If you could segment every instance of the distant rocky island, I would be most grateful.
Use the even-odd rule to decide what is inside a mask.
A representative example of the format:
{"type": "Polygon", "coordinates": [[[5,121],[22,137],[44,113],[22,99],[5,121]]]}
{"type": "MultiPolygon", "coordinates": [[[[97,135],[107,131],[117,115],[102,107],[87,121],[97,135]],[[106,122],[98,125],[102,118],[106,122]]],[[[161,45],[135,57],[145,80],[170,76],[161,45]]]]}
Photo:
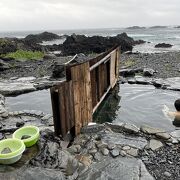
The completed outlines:
{"type": "Polygon", "coordinates": [[[132,27],[127,27],[126,29],[134,30],[135,29],[146,29],[146,27],[134,26],[130,26],[132,27]]]}

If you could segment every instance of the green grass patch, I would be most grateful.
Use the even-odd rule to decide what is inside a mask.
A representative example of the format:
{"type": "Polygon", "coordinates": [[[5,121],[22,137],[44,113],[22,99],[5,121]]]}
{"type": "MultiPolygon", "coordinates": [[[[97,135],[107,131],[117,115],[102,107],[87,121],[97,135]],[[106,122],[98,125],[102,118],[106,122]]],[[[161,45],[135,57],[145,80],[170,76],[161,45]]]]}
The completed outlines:
{"type": "Polygon", "coordinates": [[[13,58],[13,59],[22,61],[29,60],[39,60],[43,59],[44,55],[44,53],[39,51],[30,51],[18,50],[15,52],[9,53],[4,56],[4,57],[9,58],[13,58]]]}
{"type": "Polygon", "coordinates": [[[130,67],[136,64],[134,61],[135,60],[129,59],[127,59],[124,63],[125,66],[130,67]]]}

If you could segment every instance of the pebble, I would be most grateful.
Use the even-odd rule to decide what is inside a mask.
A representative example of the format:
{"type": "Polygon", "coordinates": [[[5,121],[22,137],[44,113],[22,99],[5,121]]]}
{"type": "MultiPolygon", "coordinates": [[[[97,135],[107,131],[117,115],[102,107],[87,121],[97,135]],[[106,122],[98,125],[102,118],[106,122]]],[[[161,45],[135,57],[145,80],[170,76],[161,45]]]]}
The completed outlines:
{"type": "Polygon", "coordinates": [[[164,175],[167,177],[171,177],[171,173],[170,173],[166,171],[165,173],[164,171],[164,175]]]}
{"type": "Polygon", "coordinates": [[[125,151],[123,150],[121,150],[120,153],[121,156],[124,157],[127,155],[125,151]]]}
{"type": "Polygon", "coordinates": [[[5,112],[1,114],[1,117],[6,118],[8,117],[8,112],[5,112]]]}
{"type": "Polygon", "coordinates": [[[138,149],[134,148],[129,149],[131,150],[127,150],[127,154],[132,155],[130,156],[137,157],[138,155],[138,149]]]}
{"type": "Polygon", "coordinates": [[[124,146],[122,149],[125,151],[132,149],[129,147],[131,146],[124,146]]]}
{"type": "Polygon", "coordinates": [[[45,121],[51,118],[53,116],[50,114],[46,114],[42,119],[42,120],[46,120],[45,121]]]}
{"type": "Polygon", "coordinates": [[[16,125],[16,127],[20,127],[24,126],[25,123],[23,122],[17,122],[16,125]]]}
{"type": "Polygon", "coordinates": [[[108,143],[108,149],[110,150],[112,150],[117,146],[113,143],[108,143]]]}
{"type": "Polygon", "coordinates": [[[101,151],[104,156],[107,156],[109,154],[109,150],[106,148],[102,148],[101,151]]]}
{"type": "Polygon", "coordinates": [[[107,144],[100,142],[96,142],[96,143],[97,148],[101,149],[99,148],[103,148],[107,147],[107,144]]]}
{"type": "Polygon", "coordinates": [[[97,149],[93,148],[95,149],[91,149],[90,148],[89,153],[93,155],[93,154],[97,153],[97,149]]]}
{"type": "Polygon", "coordinates": [[[96,161],[100,161],[101,159],[102,158],[100,153],[98,151],[95,155],[94,153],[94,158],[96,161]]]}
{"type": "Polygon", "coordinates": [[[110,152],[112,156],[112,157],[116,158],[115,157],[119,156],[120,152],[119,149],[116,148],[111,151],[110,152]]]}

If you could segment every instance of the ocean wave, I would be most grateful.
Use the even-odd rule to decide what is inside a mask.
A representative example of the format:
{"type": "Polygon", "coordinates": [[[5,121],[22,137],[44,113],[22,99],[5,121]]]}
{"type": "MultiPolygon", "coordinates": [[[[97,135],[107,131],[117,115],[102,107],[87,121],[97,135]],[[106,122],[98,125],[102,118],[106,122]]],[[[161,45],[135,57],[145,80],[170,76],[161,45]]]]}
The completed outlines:
{"type": "Polygon", "coordinates": [[[129,34],[128,32],[128,36],[135,37],[154,37],[156,35],[148,34],[129,34]]]}

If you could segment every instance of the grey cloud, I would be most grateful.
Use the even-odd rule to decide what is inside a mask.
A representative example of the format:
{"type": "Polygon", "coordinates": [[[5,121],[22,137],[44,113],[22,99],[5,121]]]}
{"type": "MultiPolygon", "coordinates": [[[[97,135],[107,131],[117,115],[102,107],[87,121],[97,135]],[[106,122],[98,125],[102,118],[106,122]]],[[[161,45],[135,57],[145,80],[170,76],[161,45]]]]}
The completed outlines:
{"type": "Polygon", "coordinates": [[[0,31],[10,30],[21,30],[56,29],[90,28],[113,27],[122,27],[134,25],[148,26],[155,25],[174,25],[179,23],[180,11],[180,1],[178,0],[134,0],[0,0],[0,31]]]}

